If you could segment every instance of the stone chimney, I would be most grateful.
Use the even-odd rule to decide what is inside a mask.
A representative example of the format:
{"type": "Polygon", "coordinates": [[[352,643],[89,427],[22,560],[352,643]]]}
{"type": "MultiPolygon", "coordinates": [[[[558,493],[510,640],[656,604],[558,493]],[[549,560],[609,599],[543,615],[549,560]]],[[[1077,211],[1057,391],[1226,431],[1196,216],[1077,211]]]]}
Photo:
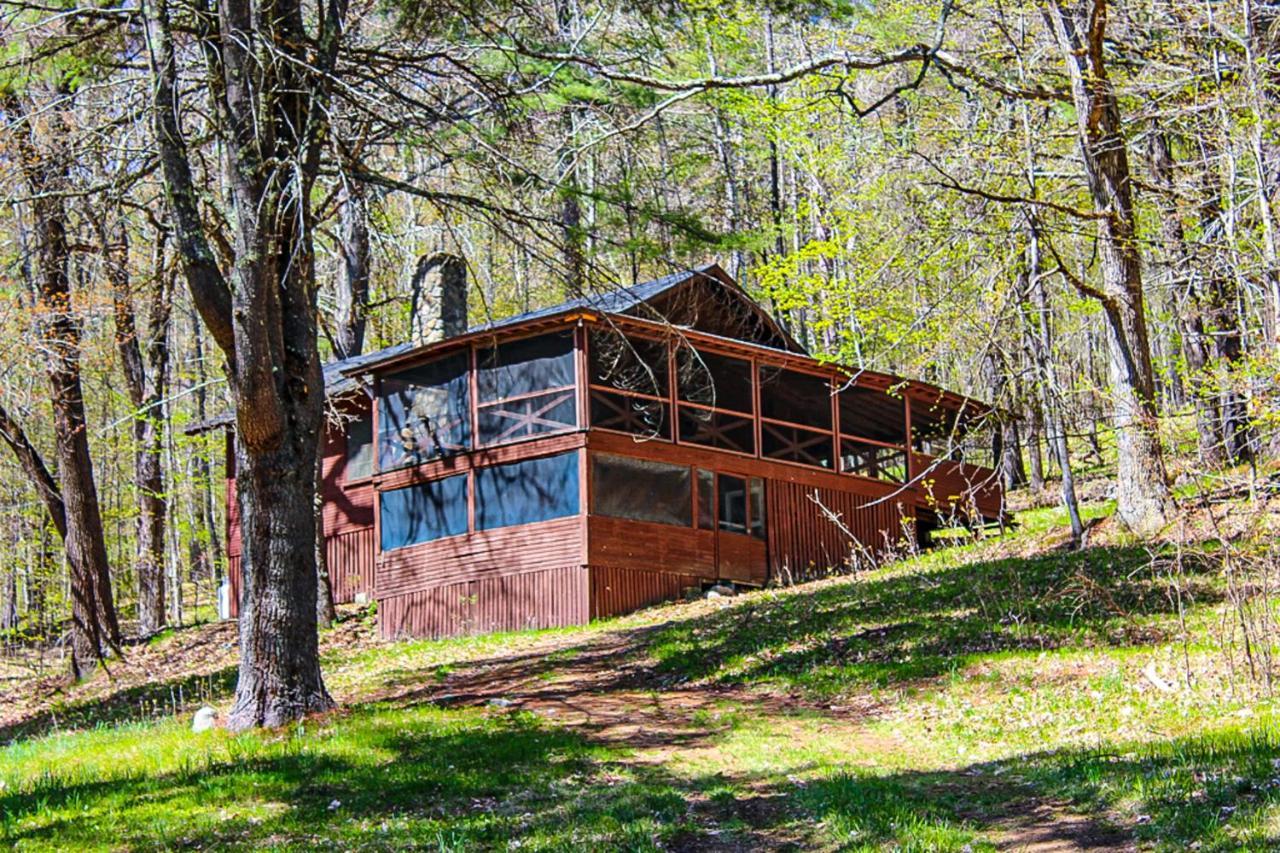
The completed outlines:
{"type": "Polygon", "coordinates": [[[413,344],[420,345],[433,343],[465,333],[467,326],[467,278],[465,261],[461,257],[443,252],[420,257],[411,284],[411,327],[413,344]]]}

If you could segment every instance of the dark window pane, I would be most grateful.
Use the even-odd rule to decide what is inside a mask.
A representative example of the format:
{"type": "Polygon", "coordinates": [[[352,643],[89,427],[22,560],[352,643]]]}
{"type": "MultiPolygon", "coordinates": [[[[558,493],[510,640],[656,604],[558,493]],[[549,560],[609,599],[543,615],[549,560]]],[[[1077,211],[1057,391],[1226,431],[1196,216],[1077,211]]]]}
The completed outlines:
{"type": "Polygon", "coordinates": [[[469,408],[469,356],[463,352],[403,371],[382,379],[379,415],[378,462],[380,471],[388,471],[466,450],[470,440],[469,408]]]}
{"type": "Polygon", "coordinates": [[[624,457],[597,455],[593,457],[593,489],[594,511],[598,515],[676,525],[688,527],[692,525],[692,501],[690,468],[624,457]]]}
{"type": "Polygon", "coordinates": [[[669,439],[668,408],[667,404],[654,400],[594,390],[591,395],[591,421],[594,426],[654,438],[669,439]]]}
{"type": "Polygon", "coordinates": [[[693,443],[751,454],[754,454],[754,429],[751,417],[742,417],[685,406],[681,406],[679,420],[680,438],[682,442],[693,443]]]}
{"type": "Polygon", "coordinates": [[[478,469],[475,473],[475,497],[476,529],[481,530],[531,523],[577,514],[579,510],[578,456],[576,450],[564,454],[478,469]]]}
{"type": "Polygon", "coordinates": [[[573,389],[569,389],[481,406],[477,413],[477,434],[480,445],[492,445],[529,436],[556,432],[574,428],[577,424],[576,396],[573,389]]]}
{"type": "Polygon", "coordinates": [[[481,349],[477,352],[477,385],[480,404],[552,389],[575,385],[572,330],[552,334],[520,339],[500,344],[496,347],[481,349]]]}
{"type": "Polygon", "coordinates": [[[677,352],[678,386],[681,400],[750,414],[753,410],[750,362],[707,352],[699,352],[685,345],[677,352]]]}
{"type": "Polygon", "coordinates": [[[455,535],[465,534],[468,528],[467,515],[467,475],[461,474],[423,484],[382,492],[379,499],[380,509],[381,548],[385,551],[455,535]]]}
{"type": "Polygon", "coordinates": [[[715,528],[715,476],[713,472],[701,469],[697,469],[697,523],[699,528],[710,530],[715,528]]]}
{"type": "Polygon", "coordinates": [[[593,329],[590,334],[589,349],[589,365],[592,384],[605,385],[621,390],[663,397],[667,396],[669,386],[667,348],[665,342],[624,335],[614,329],[593,329]]]}
{"type": "Polygon", "coordinates": [[[724,531],[747,533],[747,494],[746,481],[738,477],[720,474],[717,478],[718,484],[718,514],[719,528],[724,531]]]}
{"type": "Polygon", "coordinates": [[[345,428],[346,442],[346,462],[344,478],[348,481],[371,477],[373,466],[373,443],[371,418],[367,415],[362,415],[354,420],[348,421],[345,428]]]}
{"type": "Polygon", "coordinates": [[[762,478],[750,478],[749,483],[750,515],[750,534],[762,540],[766,537],[765,486],[762,478]]]}
{"type": "Polygon", "coordinates": [[[905,405],[902,398],[893,396],[886,391],[860,387],[852,387],[841,390],[838,395],[838,402],[841,434],[862,437],[895,444],[905,444],[905,405]]]}
{"type": "Polygon", "coordinates": [[[824,433],[766,422],[762,422],[761,434],[763,455],[769,458],[801,463],[817,467],[832,469],[833,442],[831,433],[824,433]]]}
{"type": "Polygon", "coordinates": [[[831,385],[824,377],[769,366],[760,366],[760,381],[761,413],[763,417],[786,421],[819,429],[831,430],[832,426],[831,399],[831,385]]]}
{"type": "Polygon", "coordinates": [[[841,440],[841,472],[899,483],[906,482],[906,454],[902,450],[845,439],[841,440]]]}

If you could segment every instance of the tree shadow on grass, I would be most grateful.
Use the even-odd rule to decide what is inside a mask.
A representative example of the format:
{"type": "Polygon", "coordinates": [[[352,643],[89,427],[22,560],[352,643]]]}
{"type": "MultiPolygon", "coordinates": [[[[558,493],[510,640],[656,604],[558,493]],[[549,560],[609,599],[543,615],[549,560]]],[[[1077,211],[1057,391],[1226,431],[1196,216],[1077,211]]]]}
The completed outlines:
{"type": "Polygon", "coordinates": [[[658,768],[619,764],[619,756],[568,730],[546,726],[530,714],[367,707],[334,718],[305,735],[212,737],[206,753],[150,776],[123,769],[115,778],[78,778],[72,770],[41,777],[0,797],[0,843],[69,846],[102,844],[138,848],[259,845],[399,848],[421,846],[445,848],[503,847],[510,838],[525,838],[540,847],[590,846],[592,839],[623,847],[650,847],[656,839],[678,832],[687,810],[685,792],[658,768]]]}
{"type": "MultiPolygon", "coordinates": [[[[1143,548],[1096,548],[1082,551],[968,564],[938,571],[835,584],[809,592],[802,588],[694,619],[674,622],[644,638],[644,649],[656,662],[657,671],[682,679],[745,683],[773,679],[821,691],[855,685],[884,684],[941,676],[979,657],[1011,651],[1037,651],[1075,647],[1133,647],[1162,641],[1177,609],[1143,548]]],[[[1183,598],[1202,604],[1222,599],[1208,577],[1210,565],[1186,565],[1189,580],[1183,598]]]]}
{"type": "Polygon", "coordinates": [[[210,739],[204,752],[173,761],[155,773],[125,767],[109,778],[80,777],[70,768],[12,787],[0,796],[0,844],[60,847],[99,846],[156,849],[190,846],[299,848],[596,849],[757,850],[826,846],[936,850],[982,849],[984,842],[1021,847],[1034,840],[1074,849],[1126,849],[1136,840],[1162,849],[1275,849],[1280,790],[1275,764],[1280,746],[1276,734],[1217,733],[1130,747],[1037,753],[955,769],[882,773],[863,768],[802,780],[781,771],[750,776],[680,776],[522,712],[363,707],[301,734],[210,739]]]}
{"type": "Polygon", "coordinates": [[[796,791],[796,806],[825,825],[839,843],[872,847],[909,841],[930,850],[957,847],[978,836],[1019,849],[1033,843],[1063,845],[1052,849],[1132,849],[1135,842],[1161,850],[1274,850],[1280,839],[1274,817],[1280,810],[1280,786],[1275,765],[1280,749],[1280,738],[1273,732],[1226,731],[1124,747],[1044,752],[950,771],[873,774],[835,774],[796,791]]]}

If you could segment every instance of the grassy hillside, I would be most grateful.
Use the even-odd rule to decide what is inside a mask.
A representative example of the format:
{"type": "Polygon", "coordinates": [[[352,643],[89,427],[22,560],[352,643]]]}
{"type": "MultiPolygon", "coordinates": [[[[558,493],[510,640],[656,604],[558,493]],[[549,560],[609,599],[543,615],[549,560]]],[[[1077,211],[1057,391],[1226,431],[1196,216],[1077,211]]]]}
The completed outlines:
{"type": "MultiPolygon", "coordinates": [[[[234,631],[225,625],[165,635],[85,686],[23,685],[0,695],[0,844],[22,848],[337,847],[457,849],[1078,849],[1271,849],[1280,843],[1280,734],[1266,681],[1271,635],[1257,630],[1272,600],[1254,576],[1242,599],[1239,563],[1223,560],[1241,546],[1137,547],[1112,529],[1098,503],[1092,548],[1077,554],[1061,548],[1064,520],[1053,510],[1027,511],[1017,534],[928,553],[866,575],[712,601],[667,606],[582,628],[437,642],[378,643],[366,614],[353,614],[324,637],[327,678],[343,710],[277,733],[190,733],[190,709],[206,700],[225,708],[234,684],[234,631]]],[[[1237,511],[1227,507],[1199,525],[1218,531],[1237,511]]]]}

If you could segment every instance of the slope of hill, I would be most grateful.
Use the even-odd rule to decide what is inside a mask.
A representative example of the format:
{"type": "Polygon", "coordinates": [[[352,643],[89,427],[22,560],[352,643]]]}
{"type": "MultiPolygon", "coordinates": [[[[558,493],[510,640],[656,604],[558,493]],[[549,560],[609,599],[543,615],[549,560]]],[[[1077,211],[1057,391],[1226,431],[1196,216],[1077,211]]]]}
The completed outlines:
{"type": "MultiPolygon", "coordinates": [[[[324,637],[327,680],[343,709],[282,731],[238,735],[190,732],[190,711],[205,701],[225,709],[234,685],[234,627],[220,624],[176,632],[133,650],[105,676],[71,689],[53,682],[8,686],[0,704],[0,843],[29,847],[168,848],[178,846],[573,849],[989,849],[1270,848],[1280,842],[1280,738],[1265,672],[1271,661],[1269,572],[1249,572],[1247,543],[1137,547],[1113,529],[1097,503],[1089,550],[1064,550],[1061,518],[1052,509],[1025,512],[1017,534],[918,555],[865,575],[711,601],[666,606],[582,628],[434,642],[379,643],[366,613],[353,613],[324,637]]],[[[1205,509],[1189,526],[1219,534],[1245,514],[1241,504],[1205,509]]]]}

